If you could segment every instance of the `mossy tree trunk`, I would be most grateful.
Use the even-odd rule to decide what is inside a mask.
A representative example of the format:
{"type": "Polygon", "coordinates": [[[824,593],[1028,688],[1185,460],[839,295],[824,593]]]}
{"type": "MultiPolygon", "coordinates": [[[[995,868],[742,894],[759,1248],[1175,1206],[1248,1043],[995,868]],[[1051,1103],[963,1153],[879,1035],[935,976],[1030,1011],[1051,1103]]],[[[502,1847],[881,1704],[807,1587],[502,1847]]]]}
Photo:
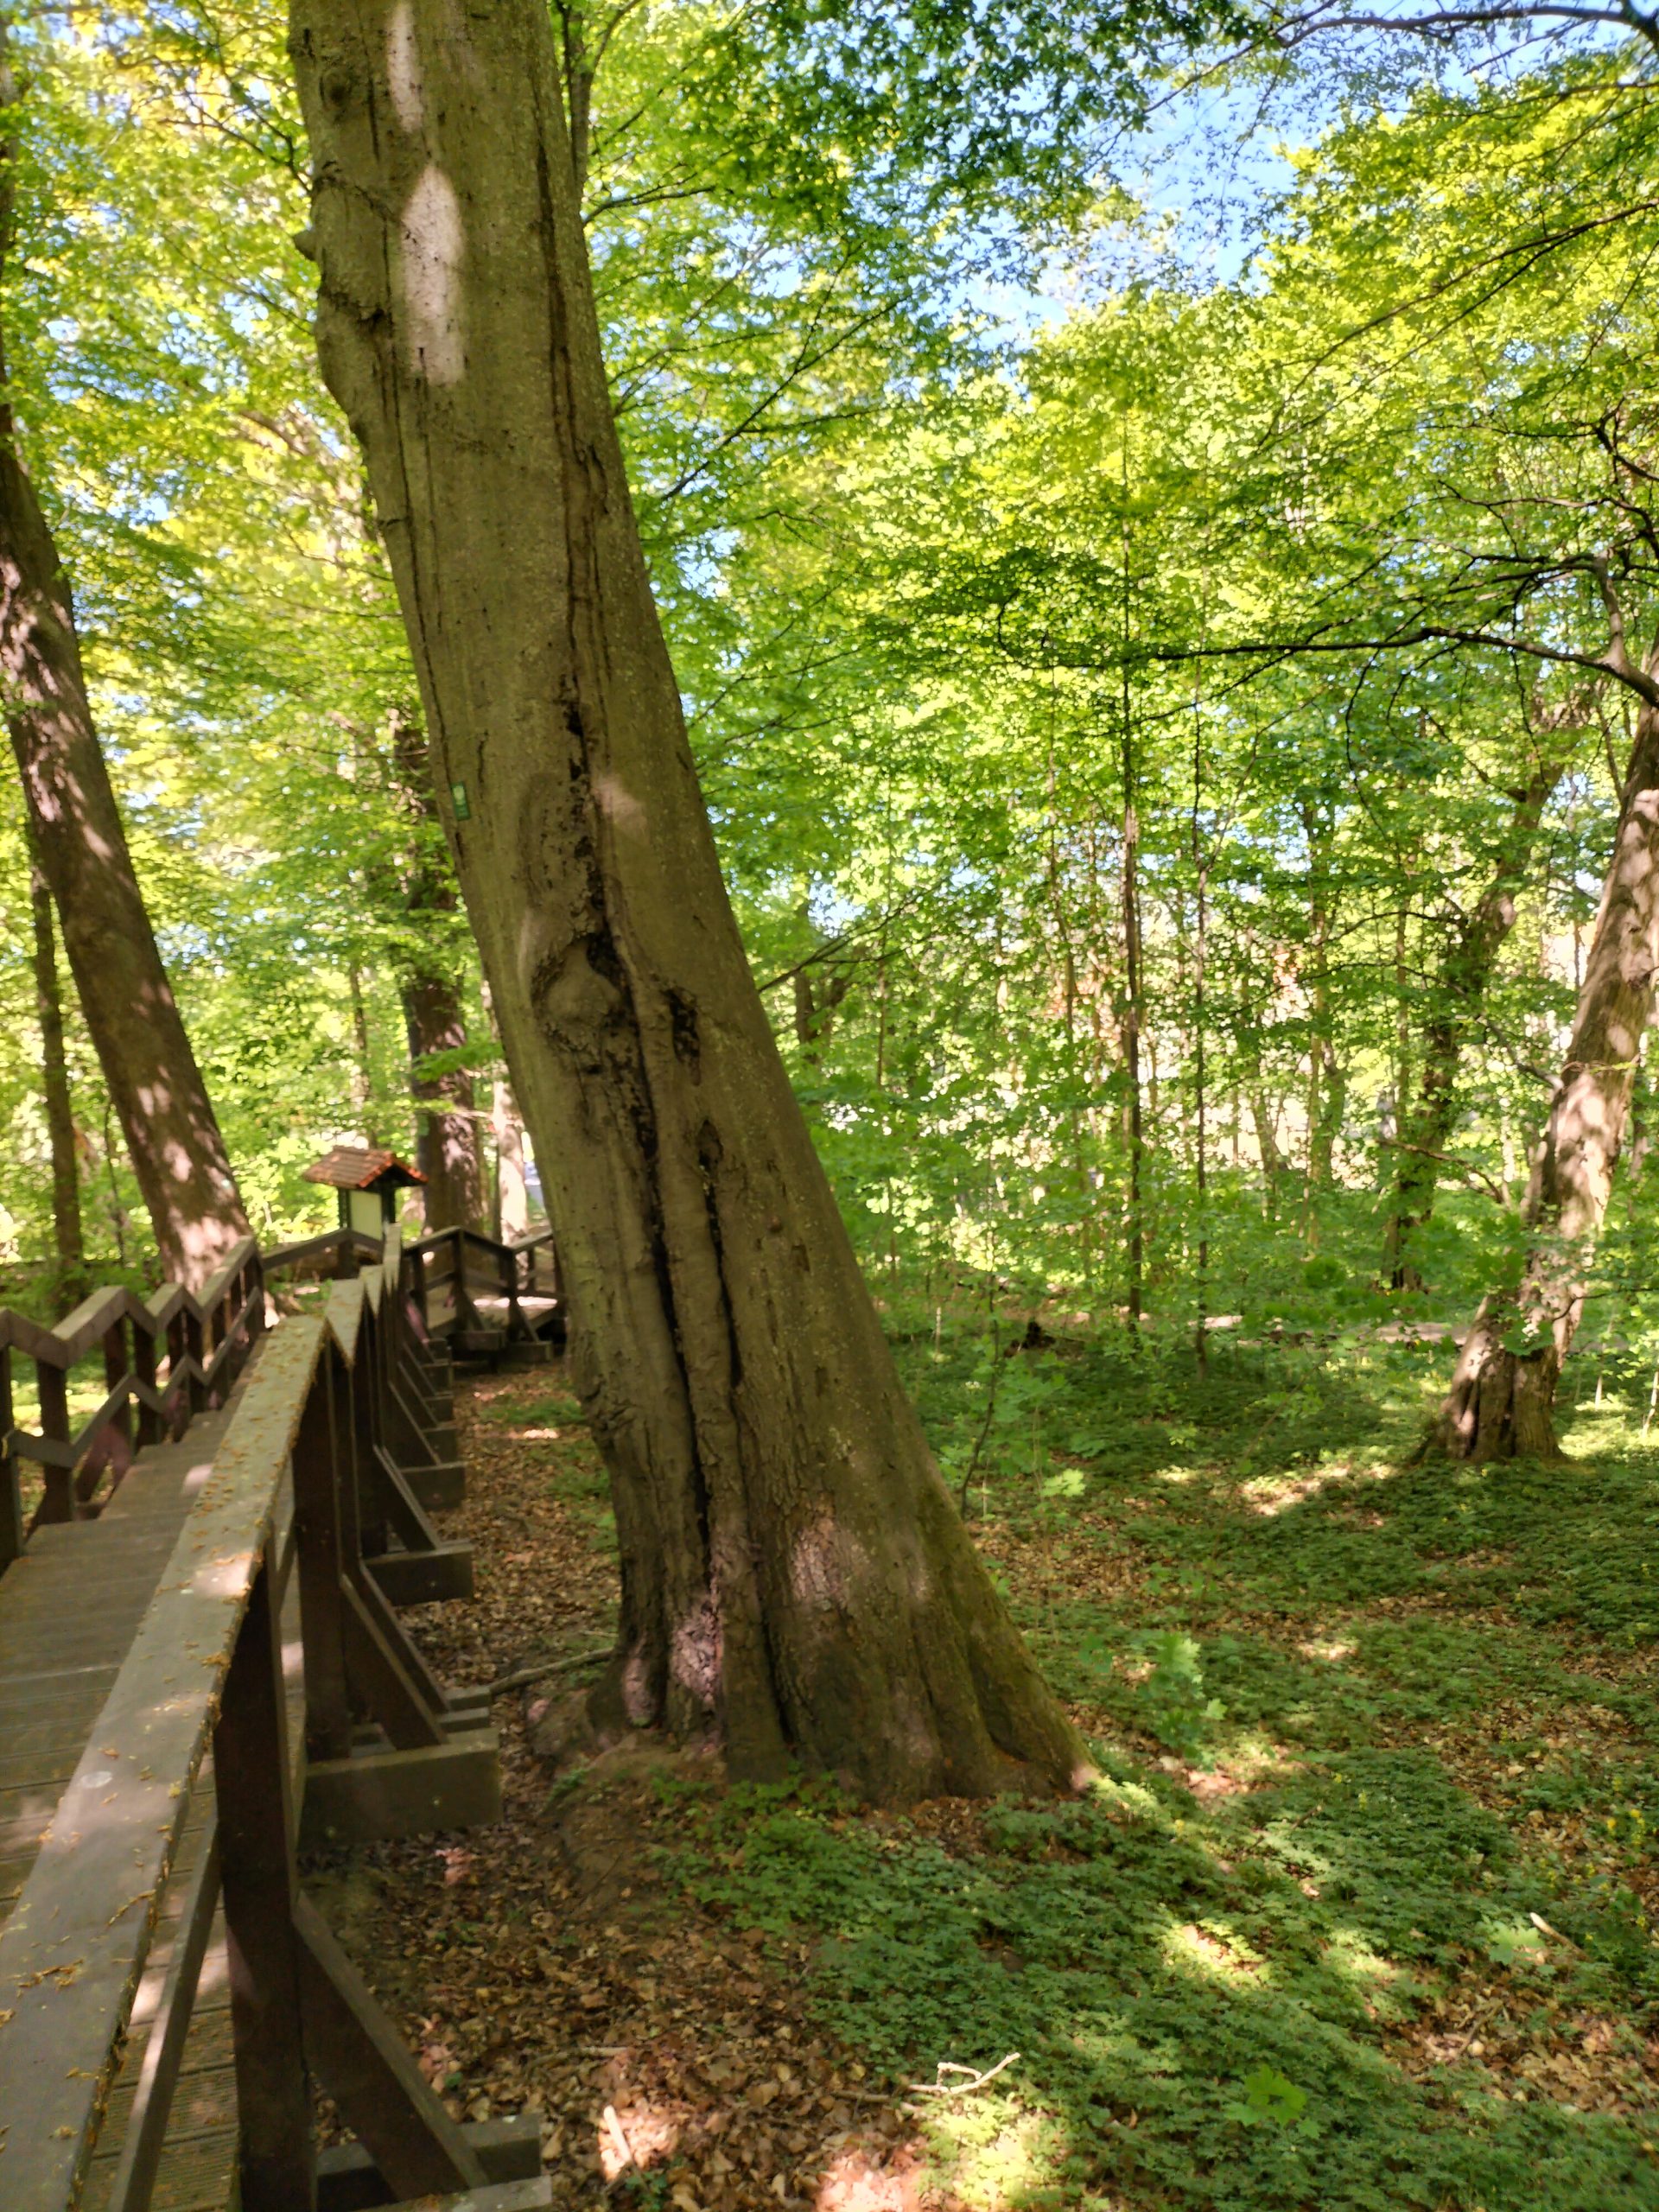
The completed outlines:
{"type": "Polygon", "coordinates": [[[753,986],[722,884],[645,569],[607,391],[559,68],[543,0],[461,10],[435,0],[294,0],[291,44],[312,146],[322,366],[363,447],[425,700],[437,786],[518,1098],[537,1148],[571,1306],[580,1388],[613,1483],[622,1578],[620,1648],[591,1708],[601,1730],[646,1726],[723,1740],[734,1772],[772,1776],[796,1757],[884,1800],[1072,1779],[1083,1747],[1023,1647],[953,1507],[906,1398],[753,986]]]}

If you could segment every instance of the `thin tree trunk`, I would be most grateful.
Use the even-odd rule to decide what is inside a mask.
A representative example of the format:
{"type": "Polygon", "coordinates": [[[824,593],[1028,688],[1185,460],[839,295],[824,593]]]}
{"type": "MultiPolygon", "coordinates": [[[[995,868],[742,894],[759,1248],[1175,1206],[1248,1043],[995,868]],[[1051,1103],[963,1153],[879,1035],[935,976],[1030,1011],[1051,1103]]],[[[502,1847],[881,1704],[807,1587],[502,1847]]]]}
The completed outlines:
{"type": "MultiPolygon", "coordinates": [[[[87,701],[68,580],[20,453],[10,403],[0,399],[0,671],[6,690],[5,716],[22,777],[32,837],[55,906],[83,1014],[121,1122],[165,1274],[197,1287],[248,1226],[226,1148],[156,944],[87,701]]],[[[11,249],[11,144],[0,144],[0,256],[11,249]]],[[[0,106],[13,99],[9,66],[0,42],[0,106]]]]}
{"type": "Polygon", "coordinates": [[[1566,761],[1558,756],[1539,763],[1524,787],[1516,792],[1492,880],[1471,910],[1463,917],[1444,955],[1423,1033],[1419,1095],[1408,1115],[1403,1098],[1398,1109],[1394,1188],[1384,1242],[1384,1266],[1392,1288],[1420,1290],[1424,1283],[1416,1249],[1433,1211],[1438,1188],[1438,1166],[1454,1131],[1463,1049],[1516,917],[1516,890],[1526,873],[1545,807],[1563,772],[1566,761]]]}
{"type": "Polygon", "coordinates": [[[1270,1220],[1276,1215],[1279,1191],[1287,1165],[1277,1136],[1277,1113],[1267,1090],[1258,1062],[1247,1068],[1246,1096],[1256,1136],[1263,1182],[1263,1202],[1265,1216],[1270,1220]]]}
{"type": "Polygon", "coordinates": [[[1481,1460],[1557,1455],[1553,1408],[1557,1381],[1582,1315],[1588,1267],[1609,1201],[1644,1034],[1652,1018],[1659,953],[1659,707],[1645,702],[1640,706],[1608,873],[1586,963],[1570,1045],[1534,1160],[1522,1217],[1533,1235],[1519,1281],[1485,1300],[1465,1341],[1431,1440],[1455,1457],[1481,1460]]]}
{"type": "Polygon", "coordinates": [[[1122,762],[1124,791],[1122,822],[1122,917],[1125,967],[1125,1003],[1122,1032],[1128,1086],[1128,1166],[1127,1240],[1128,1327],[1132,1335],[1138,1334],[1143,1313],[1144,1283],[1144,1123],[1141,1059],[1141,943],[1138,877],[1139,832],[1133,743],[1128,696],[1125,690],[1122,740],[1122,762]]]}
{"type": "Polygon", "coordinates": [[[1197,691],[1194,695],[1191,848],[1196,885],[1196,910],[1193,951],[1192,1007],[1194,1051],[1194,1163],[1198,1234],[1197,1261],[1195,1355],[1200,1376],[1208,1371],[1208,1283],[1209,1268],[1207,1132],[1206,1128],[1205,989],[1207,950],[1207,893],[1210,861],[1203,848],[1201,828],[1203,797],[1203,727],[1197,691]]]}
{"type": "Polygon", "coordinates": [[[543,0],[453,10],[445,0],[294,0],[292,45],[314,157],[322,365],[363,446],[425,700],[439,791],[519,1100],[537,1145],[573,1313],[580,1390],[613,1482],[622,1586],[619,1650],[588,1707],[601,1736],[660,1723],[683,1738],[720,1737],[736,1774],[779,1775],[795,1757],[887,1800],[1074,1778],[1084,1762],[1081,1742],[1039,1676],[955,1510],[905,1396],[753,982],[723,887],[644,562],[610,410],[551,30],[543,0]]]}
{"type": "Polygon", "coordinates": [[[1333,1178],[1334,1147],[1344,1107],[1344,1082],[1333,1039],[1330,982],[1330,942],[1334,917],[1329,821],[1311,801],[1300,809],[1309,850],[1309,966],[1306,986],[1309,1016],[1309,1062],[1307,1097],[1306,1224],[1310,1235],[1317,1233],[1313,1210],[1313,1193],[1329,1187],[1333,1178]]]}
{"type": "Polygon", "coordinates": [[[454,1227],[483,1230],[493,1211],[486,1201],[482,1133],[473,1075],[464,1066],[422,1073],[421,1063],[431,1057],[463,1052],[468,1041],[461,989],[452,944],[459,900],[453,874],[435,840],[440,825],[423,736],[415,721],[398,714],[391,730],[394,760],[415,834],[404,894],[415,944],[401,985],[416,1111],[416,1162],[426,1179],[422,1193],[427,1232],[454,1227]]]}
{"type": "Polygon", "coordinates": [[[71,1310],[86,1294],[87,1286],[75,1128],[68,1071],[51,897],[37,855],[30,854],[33,957],[37,1014],[41,1039],[41,1069],[52,1172],[55,1300],[61,1312],[71,1310]]]}
{"type": "Polygon", "coordinates": [[[378,1147],[380,1141],[372,1105],[372,1058],[362,975],[354,961],[348,966],[348,982],[354,1052],[352,1083],[353,1103],[365,1143],[372,1148],[378,1147]]]}
{"type": "Polygon", "coordinates": [[[497,1158],[497,1235],[504,1240],[521,1239],[529,1230],[529,1206],[521,1119],[509,1084],[499,1079],[494,1085],[493,1117],[497,1158]]]}

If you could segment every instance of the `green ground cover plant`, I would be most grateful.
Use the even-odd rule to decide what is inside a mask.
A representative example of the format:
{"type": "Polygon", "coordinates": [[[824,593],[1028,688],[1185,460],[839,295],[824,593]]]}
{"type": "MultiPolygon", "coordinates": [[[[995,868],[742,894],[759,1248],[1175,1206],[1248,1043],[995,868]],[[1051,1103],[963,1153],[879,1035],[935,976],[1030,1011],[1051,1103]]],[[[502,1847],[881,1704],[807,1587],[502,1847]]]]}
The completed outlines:
{"type": "Polygon", "coordinates": [[[1336,1361],[1286,1346],[1213,1351],[1207,1367],[1092,1338],[1009,1355],[988,1428],[982,1339],[911,1338],[901,1352],[947,1464],[986,1428],[970,1501],[1035,1652],[1096,1746],[1100,1780],[1082,1801],[861,1815],[826,1780],[722,1795],[676,1779],[670,1865],[688,1893],[742,1926],[812,1942],[809,1999],[822,2020],[895,2082],[951,2085],[1019,2054],[993,2081],[950,2097],[917,2093],[940,2186],[967,2205],[1117,2212],[1633,2212],[1659,2204],[1651,1831],[1659,1816],[1659,1715],[1653,1702],[1651,1542],[1659,1487],[1631,1406],[1614,1390],[1580,1409],[1567,1464],[1459,1470],[1410,1462],[1434,1357],[1386,1344],[1336,1361]]]}

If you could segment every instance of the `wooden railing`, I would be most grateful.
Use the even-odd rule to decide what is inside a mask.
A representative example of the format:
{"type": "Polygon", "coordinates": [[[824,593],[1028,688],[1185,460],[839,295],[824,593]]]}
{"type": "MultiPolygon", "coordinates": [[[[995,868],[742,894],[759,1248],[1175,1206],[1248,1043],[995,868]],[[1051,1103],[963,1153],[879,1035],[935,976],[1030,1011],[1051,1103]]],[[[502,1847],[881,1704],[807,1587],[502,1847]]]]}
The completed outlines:
{"type": "Polygon", "coordinates": [[[120,1287],[95,1292],[56,1327],[48,1329],[12,1311],[0,1311],[0,1572],[20,1554],[26,1533],[22,1469],[29,1462],[41,1469],[41,1491],[26,1523],[63,1522],[97,1513],[101,1491],[118,1482],[137,1449],[182,1432],[194,1413],[224,1401],[265,1319],[261,1254],[251,1237],[241,1240],[198,1297],[174,1283],[145,1298],[120,1287]],[[72,1371],[101,1350],[103,1395],[93,1409],[75,1418],[71,1410],[72,1371]],[[22,1371],[32,1364],[35,1424],[19,1424],[18,1384],[22,1371]]]}
{"type": "MultiPolygon", "coordinates": [[[[310,2212],[310,2208],[517,2183],[478,2201],[529,2207],[547,2202],[537,2131],[453,2121],[313,1906],[300,1891],[295,1858],[302,1803],[312,1821],[321,1781],[357,1769],[355,1787],[372,1815],[366,1833],[455,1824],[444,1806],[445,1777],[466,1766],[477,1700],[444,1694],[428,1675],[369,1573],[362,1547],[364,1504],[397,1471],[398,1406],[416,1352],[395,1233],[377,1262],[349,1282],[335,1282],[322,1312],[283,1320],[238,1397],[194,1503],[0,1939],[0,2203],[18,2212],[72,2212],[89,2177],[156,1924],[210,1756],[212,1815],[186,1891],[108,2198],[109,2212],[143,2212],[149,2202],[215,1908],[222,1906],[229,1961],[242,2212],[310,2212]],[[305,1758],[289,1742],[281,1620],[297,1568],[305,1707],[305,1758]],[[315,2141],[313,2082],[331,2096],[358,2147],[319,2157],[315,2141]],[[378,1723],[397,1779],[361,1750],[365,1720],[378,1723]],[[415,1791],[423,1805],[404,1802],[376,1830],[378,1804],[415,1791]]],[[[142,1308],[147,1344],[183,1316],[185,1331],[162,1381],[124,1370],[98,1416],[51,1440],[66,1453],[136,1400],[152,1422],[166,1422],[193,1390],[210,1396],[229,1374],[237,1330],[257,1328],[257,1254],[238,1254],[195,1306],[142,1308]]],[[[73,1365],[71,1346],[96,1344],[132,1310],[91,1300],[63,1328],[22,1347],[52,1375],[73,1365]]]]}
{"type": "Polygon", "coordinates": [[[539,1332],[525,1301],[556,1304],[563,1295],[552,1234],[544,1230],[507,1243],[469,1229],[448,1228],[412,1242],[406,1249],[406,1285],[424,1332],[438,1334],[437,1309],[446,1304],[451,1311],[450,1329],[462,1338],[502,1333],[508,1342],[532,1339],[539,1332]],[[480,1310],[480,1300],[491,1301],[505,1309],[499,1317],[480,1310]]]}
{"type": "MultiPolygon", "coordinates": [[[[546,1230],[508,1243],[469,1230],[451,1229],[387,1248],[358,1230],[337,1230],[262,1253],[252,1238],[243,1239],[198,1296],[169,1283],[146,1299],[119,1287],[97,1291],[56,1327],[47,1328],[18,1313],[0,1309],[0,1573],[19,1555],[31,1526],[94,1516],[140,1448],[183,1433],[193,1414],[223,1402],[267,1320],[267,1293],[283,1286],[348,1279],[397,1250],[395,1299],[417,1344],[451,1334],[466,1348],[499,1338],[509,1344],[541,1338],[563,1295],[552,1237],[546,1230]],[[102,1370],[90,1387],[102,1395],[88,1408],[86,1382],[75,1389],[75,1371],[101,1354],[102,1370]],[[38,1497],[25,1471],[40,1470],[38,1497]]],[[[423,1503],[453,1503],[441,1491],[423,1503]]]]}

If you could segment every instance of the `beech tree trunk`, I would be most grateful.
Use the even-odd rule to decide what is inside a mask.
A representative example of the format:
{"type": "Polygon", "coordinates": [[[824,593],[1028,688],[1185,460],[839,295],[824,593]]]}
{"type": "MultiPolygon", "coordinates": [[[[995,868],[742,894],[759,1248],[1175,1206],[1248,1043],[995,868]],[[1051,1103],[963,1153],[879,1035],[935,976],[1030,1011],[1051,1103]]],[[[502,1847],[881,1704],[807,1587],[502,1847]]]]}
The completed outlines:
{"type": "MultiPolygon", "coordinates": [[[[449,1227],[484,1228],[487,1216],[480,1122],[475,1109],[475,1089],[471,1073],[461,1068],[429,1075],[411,1075],[416,1116],[416,1165],[426,1178],[423,1193],[427,1232],[449,1227]]],[[[427,972],[404,983],[402,995],[412,1066],[430,1055],[460,1051],[467,1044],[467,1030],[460,992],[450,977],[427,972]]]]}
{"type": "MultiPolygon", "coordinates": [[[[156,946],[87,701],[68,579],[19,450],[10,401],[0,398],[0,671],[6,720],[22,779],[30,836],[57,912],[78,995],[148,1210],[163,1274],[196,1288],[248,1226],[225,1146],[156,946]]],[[[0,270],[11,249],[13,145],[0,141],[0,270]]],[[[14,99],[0,23],[0,106],[14,99]]],[[[0,388],[4,388],[3,338],[0,335],[0,388]]]]}
{"type": "Polygon", "coordinates": [[[1480,1460],[1558,1456],[1553,1413],[1557,1381],[1582,1315],[1587,1270],[1608,1204],[1645,1033],[1652,1018],[1659,953],[1659,707],[1645,700],[1640,708],[1610,864],[1586,965],[1568,1051],[1535,1155],[1522,1212],[1533,1236],[1519,1282],[1484,1300],[1467,1338],[1430,1440],[1454,1457],[1480,1460]]]}
{"type": "Polygon", "coordinates": [[[54,1299],[61,1312],[70,1311],[87,1293],[76,1135],[67,1065],[51,895],[37,855],[30,850],[33,957],[38,1020],[41,1032],[42,1087],[49,1142],[53,1192],[54,1299]]]}
{"type": "Polygon", "coordinates": [[[1384,1266],[1391,1288],[1418,1290],[1424,1287],[1415,1245],[1433,1213],[1443,1156],[1453,1133],[1464,1045],[1516,916],[1515,890],[1526,872],[1545,806],[1564,771],[1565,761],[1557,757],[1539,763],[1525,786],[1516,792],[1492,880],[1473,908],[1460,918],[1443,960],[1423,1033],[1421,1076],[1417,1096],[1408,1113],[1402,1101],[1391,1208],[1384,1239],[1384,1266]]]}
{"type": "Polygon", "coordinates": [[[1026,1652],[950,1499],[904,1394],[753,986],[724,890],[647,576],[609,405],[554,41],[543,0],[461,10],[437,0],[294,0],[291,42],[313,153],[322,367],[362,444],[424,696],[438,791],[519,1100],[537,1148],[572,1310],[579,1389],[612,1478],[622,1580],[619,1649],[589,1707],[601,1735],[658,1724],[684,1738],[721,1738],[735,1774],[775,1776],[795,1757],[887,1801],[1074,1779],[1084,1764],[1081,1744],[1026,1652]]]}

